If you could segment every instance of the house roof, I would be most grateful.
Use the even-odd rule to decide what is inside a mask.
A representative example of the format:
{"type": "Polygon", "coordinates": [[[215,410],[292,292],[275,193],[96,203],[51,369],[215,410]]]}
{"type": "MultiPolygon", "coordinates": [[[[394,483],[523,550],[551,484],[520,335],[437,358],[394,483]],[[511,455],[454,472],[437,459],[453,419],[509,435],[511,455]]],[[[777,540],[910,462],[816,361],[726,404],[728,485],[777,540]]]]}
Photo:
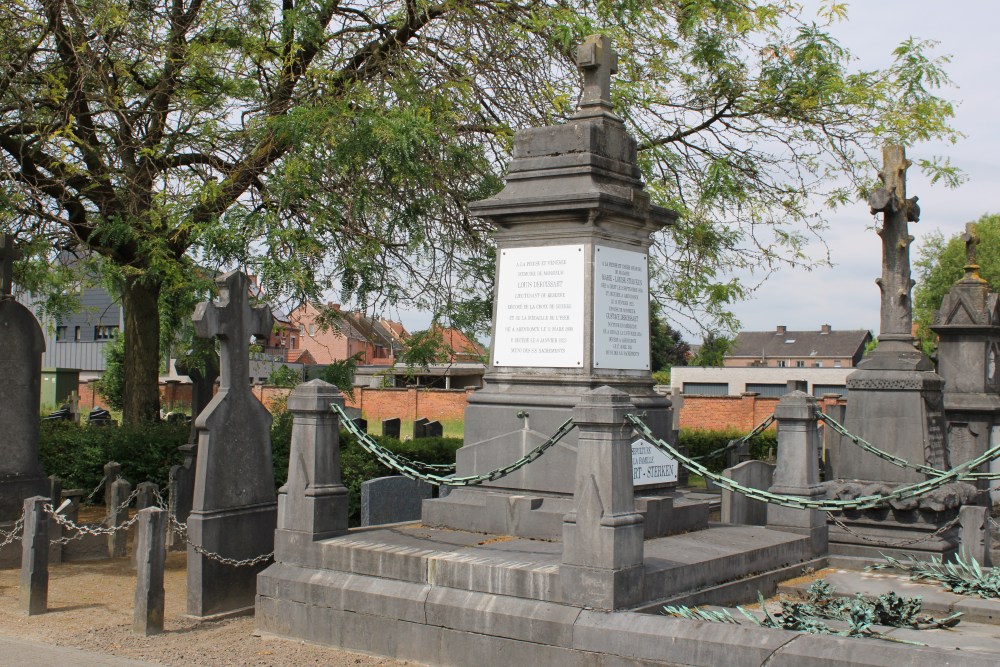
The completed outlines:
{"type": "Polygon", "coordinates": [[[790,331],[780,326],[774,331],[756,332],[740,332],[736,337],[730,350],[725,356],[729,358],[753,358],[757,359],[791,357],[814,357],[818,358],[841,357],[852,357],[862,350],[872,336],[868,330],[850,330],[838,331],[826,325],[819,330],[807,331],[790,331]]]}
{"type": "Polygon", "coordinates": [[[470,338],[460,331],[454,328],[436,327],[441,334],[444,344],[452,350],[451,361],[469,361],[480,362],[486,355],[486,349],[476,341],[470,338]]]}

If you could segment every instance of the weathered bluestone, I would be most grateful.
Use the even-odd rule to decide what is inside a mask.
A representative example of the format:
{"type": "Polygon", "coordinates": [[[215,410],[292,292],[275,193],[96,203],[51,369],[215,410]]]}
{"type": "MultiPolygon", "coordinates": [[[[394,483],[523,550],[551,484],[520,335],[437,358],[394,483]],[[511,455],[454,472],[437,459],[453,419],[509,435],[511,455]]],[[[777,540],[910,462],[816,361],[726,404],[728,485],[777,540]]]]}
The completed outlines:
{"type": "Polygon", "coordinates": [[[361,484],[361,526],[369,526],[415,520],[420,519],[422,500],[432,498],[433,488],[429,483],[400,476],[387,476],[366,481],[361,484]]]}

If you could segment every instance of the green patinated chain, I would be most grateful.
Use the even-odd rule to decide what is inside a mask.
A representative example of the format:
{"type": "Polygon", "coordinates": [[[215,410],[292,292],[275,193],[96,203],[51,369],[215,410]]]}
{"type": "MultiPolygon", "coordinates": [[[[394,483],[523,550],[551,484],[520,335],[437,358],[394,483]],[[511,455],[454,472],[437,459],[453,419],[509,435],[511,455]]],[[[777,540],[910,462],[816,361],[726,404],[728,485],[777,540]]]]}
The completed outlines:
{"type": "Polygon", "coordinates": [[[656,448],[678,461],[691,471],[713,481],[721,487],[759,501],[787,507],[803,509],[816,509],[822,511],[841,511],[849,509],[863,510],[873,508],[892,500],[900,500],[917,496],[964,477],[970,470],[1000,456],[1000,445],[995,446],[982,455],[949,471],[937,474],[930,479],[910,485],[900,487],[885,495],[862,496],[854,499],[810,500],[801,497],[775,494],[762,490],[744,486],[730,479],[711,472],[705,467],[680,453],[676,448],[656,437],[645,423],[637,415],[629,414],[627,418],[639,432],[643,434],[656,448]]]}
{"type": "MultiPolygon", "coordinates": [[[[937,476],[947,473],[945,471],[921,464],[912,463],[876,447],[862,438],[851,433],[844,426],[822,411],[816,410],[816,417],[828,425],[839,434],[847,438],[861,449],[874,455],[881,459],[899,467],[908,468],[932,476],[937,476]]],[[[970,472],[961,477],[961,479],[984,479],[991,480],[1000,479],[1000,473],[970,472]]]]}
{"type": "Polygon", "coordinates": [[[571,419],[567,419],[559,428],[554,435],[516,461],[508,465],[483,474],[460,477],[443,476],[429,471],[436,469],[430,465],[414,462],[407,458],[392,452],[374,440],[371,436],[360,429],[348,416],[340,405],[334,403],[331,408],[339,417],[344,428],[354,435],[362,447],[389,468],[409,478],[424,481],[437,486],[471,486],[502,478],[533,462],[558,442],[575,427],[571,419]]]}

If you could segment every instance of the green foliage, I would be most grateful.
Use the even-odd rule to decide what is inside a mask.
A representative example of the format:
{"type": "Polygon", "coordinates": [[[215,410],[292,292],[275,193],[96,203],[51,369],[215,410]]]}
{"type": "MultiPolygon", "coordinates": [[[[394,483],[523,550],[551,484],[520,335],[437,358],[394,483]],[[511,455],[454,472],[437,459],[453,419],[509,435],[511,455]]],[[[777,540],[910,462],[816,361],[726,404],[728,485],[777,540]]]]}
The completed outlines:
{"type": "Polygon", "coordinates": [[[663,385],[669,385],[671,380],[671,372],[669,368],[661,370],[655,371],[652,374],[653,379],[656,384],[663,385]]]}
{"type": "MultiPolygon", "coordinates": [[[[733,429],[719,431],[687,429],[682,429],[679,434],[678,445],[687,448],[689,455],[693,458],[703,457],[725,446],[732,440],[741,438],[746,434],[733,429]]],[[[756,436],[749,441],[750,453],[751,458],[758,460],[766,460],[777,451],[777,437],[775,429],[767,430],[756,436]]],[[[726,455],[719,455],[700,462],[712,472],[721,472],[726,466],[726,455]]]]}
{"type": "Polygon", "coordinates": [[[673,366],[682,366],[687,365],[687,355],[690,351],[690,347],[683,339],[681,334],[670,326],[668,322],[663,318],[662,309],[657,302],[653,301],[650,308],[650,327],[651,369],[654,374],[658,371],[667,370],[667,385],[669,381],[669,369],[673,366]]]}
{"type": "MultiPolygon", "coordinates": [[[[966,261],[966,249],[960,233],[947,238],[937,230],[925,237],[914,266],[917,277],[914,293],[914,320],[917,325],[917,334],[925,351],[936,349],[937,337],[931,330],[937,310],[941,307],[944,297],[956,282],[963,278],[966,261]]],[[[992,291],[1000,292],[1000,214],[984,214],[975,224],[979,240],[976,257],[981,277],[987,281],[992,291]]]]}
{"type": "Polygon", "coordinates": [[[122,465],[122,475],[134,485],[145,480],[157,483],[165,494],[170,466],[183,463],[183,457],[177,448],[187,442],[190,431],[188,424],[157,422],[134,425],[110,426],[96,426],[80,425],[67,421],[42,421],[39,441],[41,462],[46,472],[63,479],[63,488],[84,488],[88,493],[102,480],[104,463],[115,460],[122,465]]]}
{"type": "Polygon", "coordinates": [[[283,364],[278,368],[272,370],[267,379],[267,384],[274,387],[293,388],[302,382],[301,373],[283,364]]]}
{"type": "Polygon", "coordinates": [[[361,352],[351,357],[343,360],[337,360],[330,363],[320,373],[319,378],[335,386],[348,396],[353,400],[354,394],[354,378],[358,362],[361,358],[361,352]]]}
{"type": "Polygon", "coordinates": [[[426,371],[431,364],[447,362],[450,358],[451,350],[444,341],[442,331],[436,327],[412,333],[405,343],[405,348],[401,357],[409,370],[420,369],[426,371]]]}
{"type": "Polygon", "coordinates": [[[106,370],[96,382],[97,391],[106,402],[109,408],[116,411],[121,411],[124,406],[125,360],[125,351],[124,336],[116,335],[103,347],[106,361],[106,370]]]}
{"type": "Polygon", "coordinates": [[[694,366],[717,367],[722,367],[726,353],[732,348],[733,340],[713,331],[708,333],[705,337],[701,346],[697,353],[690,361],[690,365],[694,366]]]}

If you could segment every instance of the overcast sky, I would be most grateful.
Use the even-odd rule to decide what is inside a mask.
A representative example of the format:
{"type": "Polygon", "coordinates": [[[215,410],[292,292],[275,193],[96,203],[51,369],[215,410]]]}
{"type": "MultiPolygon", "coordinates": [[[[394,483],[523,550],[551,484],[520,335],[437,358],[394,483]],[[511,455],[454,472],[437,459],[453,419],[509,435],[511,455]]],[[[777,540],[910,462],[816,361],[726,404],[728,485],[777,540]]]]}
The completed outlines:
{"type": "MultiPolygon", "coordinates": [[[[833,33],[859,60],[859,66],[868,69],[887,66],[891,61],[891,50],[909,36],[939,41],[936,53],[949,54],[953,59],[946,68],[955,86],[938,94],[958,102],[954,126],[967,136],[956,145],[925,144],[908,147],[907,156],[912,159],[945,154],[968,175],[968,182],[956,189],[933,185],[914,167],[908,172],[907,195],[918,195],[922,220],[909,228],[916,240],[911,257],[915,259],[923,237],[936,228],[948,236],[963,231],[965,223],[979,218],[983,213],[1000,211],[1000,125],[995,118],[1000,108],[1000,53],[997,42],[1000,23],[1000,3],[969,0],[869,0],[849,4],[849,21],[834,26],[833,33]]],[[[828,216],[829,229],[825,236],[834,266],[809,272],[788,270],[772,276],[751,300],[738,304],[734,310],[746,330],[769,330],[780,324],[794,330],[813,330],[826,323],[838,329],[868,329],[878,335],[879,291],[873,280],[880,275],[881,246],[879,237],[870,228],[872,219],[864,203],[839,210],[828,216]]]]}
{"type": "MultiPolygon", "coordinates": [[[[995,118],[1000,111],[1000,2],[976,0],[867,0],[850,3],[848,21],[833,26],[833,34],[858,58],[857,67],[867,69],[882,68],[892,63],[892,49],[909,36],[941,42],[935,52],[953,57],[946,69],[955,85],[938,93],[958,103],[953,125],[967,136],[956,145],[925,144],[908,147],[907,154],[912,159],[947,156],[968,175],[968,182],[956,190],[931,184],[915,167],[908,172],[907,194],[920,197],[921,221],[909,227],[916,240],[911,258],[915,259],[923,237],[936,228],[948,235],[961,232],[965,224],[988,212],[1000,212],[1000,154],[1000,125],[995,118]]],[[[871,227],[873,220],[866,205],[860,203],[825,215],[830,226],[825,236],[834,266],[810,271],[787,270],[776,273],[750,299],[733,307],[745,330],[769,330],[780,324],[792,330],[814,330],[827,323],[838,329],[867,329],[878,335],[879,291],[873,280],[881,273],[881,243],[871,227]]],[[[411,331],[429,326],[430,314],[401,310],[388,316],[400,318],[411,331]]],[[[810,11],[820,4],[819,0],[804,1],[810,11]]]]}

